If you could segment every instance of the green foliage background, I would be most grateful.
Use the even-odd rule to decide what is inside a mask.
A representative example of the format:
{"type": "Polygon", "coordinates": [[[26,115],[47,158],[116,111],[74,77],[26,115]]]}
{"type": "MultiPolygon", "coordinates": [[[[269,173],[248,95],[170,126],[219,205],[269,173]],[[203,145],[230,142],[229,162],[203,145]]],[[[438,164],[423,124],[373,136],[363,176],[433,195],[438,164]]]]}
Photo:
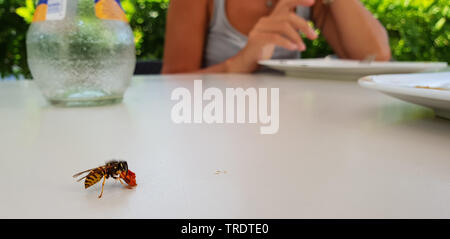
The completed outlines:
{"type": "MultiPolygon", "coordinates": [[[[385,26],[389,34],[393,58],[402,61],[450,61],[450,52],[448,48],[450,36],[450,25],[448,21],[450,13],[449,0],[361,0],[367,7],[385,26]]],[[[29,76],[29,71],[26,60],[25,35],[34,13],[34,0],[0,0],[0,77],[12,75],[17,76],[22,75],[29,76]]],[[[163,55],[164,31],[169,0],[122,0],[122,3],[134,32],[136,44],[136,52],[138,59],[161,59],[163,55]]],[[[318,40],[307,42],[308,49],[302,56],[307,58],[316,57],[321,57],[334,53],[321,36],[318,40]]]]}
{"type": "MultiPolygon", "coordinates": [[[[450,37],[450,24],[448,21],[450,14],[450,0],[361,0],[365,5],[374,15],[378,19],[382,22],[388,32],[390,40],[390,44],[393,58],[399,61],[439,61],[450,62],[450,51],[448,48],[450,37]]],[[[325,56],[333,53],[331,49],[322,36],[317,40],[307,42],[308,50],[301,56],[309,58],[325,56]]]]}

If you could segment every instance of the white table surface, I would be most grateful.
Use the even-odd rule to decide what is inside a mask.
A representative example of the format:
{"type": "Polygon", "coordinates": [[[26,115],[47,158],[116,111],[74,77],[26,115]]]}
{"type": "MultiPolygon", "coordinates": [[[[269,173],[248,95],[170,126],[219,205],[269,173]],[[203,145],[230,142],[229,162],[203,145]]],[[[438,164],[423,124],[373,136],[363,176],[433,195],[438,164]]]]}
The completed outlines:
{"type": "Polygon", "coordinates": [[[122,104],[105,107],[83,108],[56,108],[48,105],[32,81],[0,81],[0,218],[450,218],[450,121],[435,117],[431,110],[404,102],[360,87],[354,82],[298,79],[272,75],[180,75],[135,77],[122,104]],[[220,125],[194,124],[177,125],[172,122],[170,112],[176,102],[169,100],[172,90],[181,86],[193,89],[193,79],[203,79],[203,87],[232,88],[280,88],[280,129],[276,135],[259,135],[259,124],[224,124],[220,125]],[[106,183],[103,198],[97,198],[101,188],[100,183],[86,190],[82,182],[77,182],[71,177],[74,173],[101,165],[111,158],[120,158],[128,161],[130,169],[136,172],[138,186],[130,191],[111,179],[106,183]],[[217,169],[228,173],[216,174],[217,169]]]}

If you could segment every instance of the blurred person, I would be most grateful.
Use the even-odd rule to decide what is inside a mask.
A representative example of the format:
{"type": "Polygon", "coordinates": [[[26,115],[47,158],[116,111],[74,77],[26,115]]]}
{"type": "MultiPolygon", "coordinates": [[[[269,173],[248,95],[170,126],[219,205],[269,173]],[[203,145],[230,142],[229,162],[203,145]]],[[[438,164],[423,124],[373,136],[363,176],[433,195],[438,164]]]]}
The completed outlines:
{"type": "Polygon", "coordinates": [[[258,61],[268,59],[293,59],[300,58],[300,52],[307,50],[300,33],[310,40],[314,40],[318,37],[313,27],[308,24],[308,20],[312,21],[319,29],[339,58],[362,60],[372,56],[378,61],[389,61],[391,56],[387,33],[384,28],[363,5],[359,0],[206,0],[171,0],[168,11],[163,70],[163,74],[172,73],[250,73],[258,70],[258,61]]]}

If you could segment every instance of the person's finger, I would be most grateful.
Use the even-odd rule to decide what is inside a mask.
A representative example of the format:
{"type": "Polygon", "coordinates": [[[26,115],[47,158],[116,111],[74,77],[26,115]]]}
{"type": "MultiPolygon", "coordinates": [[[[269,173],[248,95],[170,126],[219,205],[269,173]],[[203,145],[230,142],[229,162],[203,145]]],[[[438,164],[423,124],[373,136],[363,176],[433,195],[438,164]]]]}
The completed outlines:
{"type": "Polygon", "coordinates": [[[298,48],[297,44],[294,43],[286,38],[281,36],[280,34],[272,33],[259,33],[260,35],[260,39],[266,44],[274,44],[274,45],[282,47],[289,50],[298,50],[298,48]]]}
{"type": "Polygon", "coordinates": [[[306,20],[300,17],[293,13],[290,14],[282,16],[276,16],[272,17],[271,21],[265,21],[264,24],[267,24],[271,22],[276,22],[280,23],[287,22],[292,25],[292,26],[295,30],[300,31],[305,34],[307,38],[313,40],[317,38],[317,34],[316,34],[314,29],[310,26],[306,20]]]}
{"type": "Polygon", "coordinates": [[[306,35],[307,38],[313,40],[317,38],[318,37],[314,29],[310,26],[306,20],[293,13],[288,15],[289,22],[293,25],[295,29],[299,30],[306,35]]]}
{"type": "Polygon", "coordinates": [[[273,14],[284,13],[289,12],[298,6],[312,6],[315,2],[315,0],[281,0],[276,6],[272,13],[273,14]]]}
{"type": "Polygon", "coordinates": [[[298,32],[288,21],[283,21],[285,22],[271,22],[264,25],[259,28],[259,32],[274,33],[279,34],[283,36],[291,41],[297,45],[299,50],[303,50],[305,49],[305,45],[303,41],[298,32]]]}

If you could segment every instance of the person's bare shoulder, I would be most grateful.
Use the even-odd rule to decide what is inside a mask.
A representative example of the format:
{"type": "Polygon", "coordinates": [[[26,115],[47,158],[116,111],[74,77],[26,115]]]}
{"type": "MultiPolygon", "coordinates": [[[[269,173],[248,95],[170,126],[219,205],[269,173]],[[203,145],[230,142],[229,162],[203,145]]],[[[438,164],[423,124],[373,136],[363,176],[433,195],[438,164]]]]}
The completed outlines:
{"type": "Polygon", "coordinates": [[[169,4],[169,15],[172,11],[172,13],[177,13],[175,14],[177,18],[183,18],[187,17],[190,19],[194,19],[199,17],[200,16],[208,15],[209,11],[208,7],[212,4],[213,4],[213,0],[194,0],[196,1],[188,0],[171,0],[169,4]]]}

